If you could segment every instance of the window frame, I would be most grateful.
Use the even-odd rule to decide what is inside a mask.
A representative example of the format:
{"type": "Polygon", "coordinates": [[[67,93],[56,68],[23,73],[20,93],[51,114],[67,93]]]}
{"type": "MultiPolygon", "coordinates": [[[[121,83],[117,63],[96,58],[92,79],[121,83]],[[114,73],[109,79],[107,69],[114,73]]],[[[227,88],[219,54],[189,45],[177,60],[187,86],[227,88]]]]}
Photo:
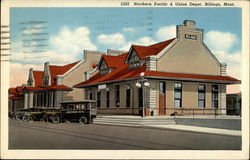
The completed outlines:
{"type": "Polygon", "coordinates": [[[131,87],[128,85],[126,85],[126,107],[129,108],[131,107],[131,87]],[[128,93],[129,93],[129,94],[128,95],[128,93]]]}
{"type": "Polygon", "coordinates": [[[110,106],[110,92],[108,88],[107,87],[106,94],[106,108],[109,108],[110,106]]]}
{"type": "Polygon", "coordinates": [[[212,92],[212,95],[211,93],[212,99],[211,97],[212,103],[212,108],[214,109],[218,109],[219,107],[219,103],[218,105],[219,101],[219,85],[212,85],[212,90],[211,88],[212,92]],[[218,98],[216,99],[213,98],[215,97],[214,94],[218,96],[215,96],[218,98]],[[215,90],[214,87],[217,87],[215,90]],[[216,103],[216,107],[215,105],[216,103]]]}
{"type": "Polygon", "coordinates": [[[166,82],[162,81],[160,81],[159,84],[159,94],[165,94],[166,92],[166,82]],[[162,84],[162,85],[161,86],[161,84],[162,84]]]}
{"type": "Polygon", "coordinates": [[[206,108],[206,85],[204,84],[198,84],[198,108],[206,108]],[[204,94],[204,98],[202,98],[204,99],[200,98],[200,94],[204,94]],[[203,106],[200,106],[200,101],[204,102],[203,103],[203,106]],[[200,89],[200,86],[203,86],[203,89],[200,89]]]}
{"type": "Polygon", "coordinates": [[[101,108],[101,91],[97,91],[96,94],[96,99],[97,107],[100,108],[101,108]]]}
{"type": "Polygon", "coordinates": [[[182,83],[177,82],[175,83],[174,84],[174,107],[177,108],[182,108],[182,86],[183,88],[182,83]],[[180,93],[180,98],[178,98],[176,97],[176,93],[180,93]],[[181,105],[177,106],[176,105],[176,101],[179,101],[179,103],[181,105]],[[180,87],[175,86],[178,84],[180,84],[180,87]]]}
{"type": "Polygon", "coordinates": [[[115,85],[115,105],[118,109],[120,106],[120,85],[115,85]]]}

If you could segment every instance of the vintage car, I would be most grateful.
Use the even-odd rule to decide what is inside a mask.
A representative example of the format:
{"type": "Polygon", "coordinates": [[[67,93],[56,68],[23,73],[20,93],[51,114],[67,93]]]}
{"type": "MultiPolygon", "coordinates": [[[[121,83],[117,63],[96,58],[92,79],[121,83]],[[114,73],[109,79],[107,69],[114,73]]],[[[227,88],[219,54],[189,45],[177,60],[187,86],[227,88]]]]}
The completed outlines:
{"type": "Polygon", "coordinates": [[[15,113],[15,118],[16,120],[20,120],[27,121],[28,120],[27,113],[27,109],[23,109],[15,113]]]}
{"type": "Polygon", "coordinates": [[[43,117],[44,113],[42,109],[40,108],[32,108],[28,109],[25,113],[26,118],[27,116],[27,121],[40,121],[43,117]]]}
{"type": "Polygon", "coordinates": [[[92,123],[94,118],[96,117],[97,113],[96,105],[96,101],[92,100],[85,100],[83,101],[67,101],[61,102],[61,111],[60,115],[54,116],[53,121],[55,123],[70,121],[73,121],[78,122],[83,124],[92,123]]]}
{"type": "Polygon", "coordinates": [[[51,122],[55,123],[57,122],[53,122],[54,117],[59,117],[61,112],[61,110],[59,109],[44,109],[43,112],[44,113],[42,118],[44,122],[51,122]]]}

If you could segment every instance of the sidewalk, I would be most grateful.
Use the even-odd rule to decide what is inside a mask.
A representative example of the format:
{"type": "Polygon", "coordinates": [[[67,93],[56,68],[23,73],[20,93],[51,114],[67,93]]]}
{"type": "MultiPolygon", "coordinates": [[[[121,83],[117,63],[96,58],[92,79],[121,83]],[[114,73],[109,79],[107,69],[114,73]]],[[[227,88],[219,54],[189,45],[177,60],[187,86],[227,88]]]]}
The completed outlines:
{"type": "Polygon", "coordinates": [[[221,135],[234,136],[241,137],[241,131],[236,130],[220,129],[215,128],[199,127],[195,126],[179,125],[148,125],[150,126],[146,126],[148,127],[164,129],[178,130],[181,131],[188,131],[202,133],[217,134],[221,135]]]}
{"type": "MultiPolygon", "coordinates": [[[[235,116],[217,116],[216,118],[213,116],[197,116],[194,118],[191,116],[153,116],[143,117],[143,118],[139,116],[122,116],[124,115],[117,116],[109,115],[111,116],[105,115],[104,115],[94,120],[94,123],[101,125],[127,126],[132,127],[150,128],[157,129],[173,130],[202,133],[210,134],[214,134],[230,136],[235,136],[240,137],[241,135],[241,130],[231,129],[227,128],[223,128],[222,124],[226,125],[224,121],[232,120],[236,121],[234,120],[240,121],[241,117],[235,116]],[[183,123],[179,124],[175,122],[180,122],[178,119],[190,119],[192,123],[186,124],[183,123]],[[196,119],[199,121],[203,119],[202,123],[206,123],[210,125],[203,124],[205,125],[202,126],[197,125],[197,124],[192,121],[196,119]],[[212,119],[212,123],[210,122],[212,119]],[[220,124],[218,127],[218,123],[220,124]]],[[[231,125],[231,121],[229,121],[230,123],[231,125]]]]}

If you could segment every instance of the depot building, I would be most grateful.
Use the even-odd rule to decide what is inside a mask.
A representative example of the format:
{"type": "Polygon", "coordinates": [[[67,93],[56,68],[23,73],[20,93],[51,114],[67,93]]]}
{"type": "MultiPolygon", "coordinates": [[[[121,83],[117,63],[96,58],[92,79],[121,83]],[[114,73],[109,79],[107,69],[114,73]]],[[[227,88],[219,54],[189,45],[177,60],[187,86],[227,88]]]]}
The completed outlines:
{"type": "Polygon", "coordinates": [[[218,60],[207,47],[203,41],[203,30],[195,27],[195,21],[184,20],[183,25],[177,25],[177,32],[175,38],[147,46],[132,45],[129,51],[116,56],[106,55],[102,55],[97,66],[98,72],[86,80],[77,84],[73,87],[85,89],[85,99],[90,99],[97,100],[98,114],[115,114],[148,115],[195,114],[215,114],[226,114],[226,85],[241,83],[240,81],[226,74],[226,69],[227,65],[218,61],[218,60]]]}

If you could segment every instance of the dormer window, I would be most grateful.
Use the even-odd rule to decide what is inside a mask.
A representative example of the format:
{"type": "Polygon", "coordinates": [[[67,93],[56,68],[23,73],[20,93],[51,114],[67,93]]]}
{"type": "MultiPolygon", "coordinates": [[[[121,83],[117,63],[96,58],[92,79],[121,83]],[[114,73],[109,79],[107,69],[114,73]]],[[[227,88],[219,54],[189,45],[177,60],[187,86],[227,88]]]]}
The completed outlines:
{"type": "Polygon", "coordinates": [[[185,37],[186,39],[197,40],[197,36],[195,35],[193,35],[185,34],[185,37]]]}
{"type": "Polygon", "coordinates": [[[140,66],[141,64],[140,59],[135,52],[133,52],[130,57],[128,61],[129,63],[129,68],[135,68],[140,66]]]}
{"type": "Polygon", "coordinates": [[[109,73],[110,71],[110,70],[107,66],[105,62],[103,61],[101,64],[100,69],[101,75],[104,75],[109,73]]]}

